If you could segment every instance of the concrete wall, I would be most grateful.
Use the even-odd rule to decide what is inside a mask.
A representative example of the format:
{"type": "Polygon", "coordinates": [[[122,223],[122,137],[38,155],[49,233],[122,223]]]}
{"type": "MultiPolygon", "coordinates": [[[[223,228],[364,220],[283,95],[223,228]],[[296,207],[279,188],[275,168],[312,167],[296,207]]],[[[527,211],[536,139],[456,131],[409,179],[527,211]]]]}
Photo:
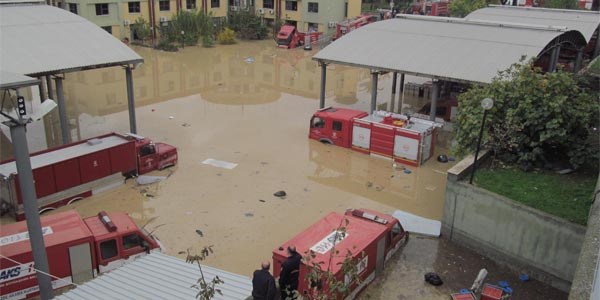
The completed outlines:
{"type": "MultiPolygon", "coordinates": [[[[588,221],[588,225],[584,241],[579,259],[568,300],[578,300],[583,299],[588,300],[600,299],[600,194],[596,192],[595,200],[590,210],[588,221]]],[[[596,187],[596,191],[600,191],[600,176],[596,187]]]]}
{"type": "Polygon", "coordinates": [[[442,234],[449,239],[473,249],[530,276],[567,292],[575,271],[586,228],[523,205],[504,197],[469,184],[460,180],[469,174],[471,157],[449,170],[442,224],[442,234]]]}

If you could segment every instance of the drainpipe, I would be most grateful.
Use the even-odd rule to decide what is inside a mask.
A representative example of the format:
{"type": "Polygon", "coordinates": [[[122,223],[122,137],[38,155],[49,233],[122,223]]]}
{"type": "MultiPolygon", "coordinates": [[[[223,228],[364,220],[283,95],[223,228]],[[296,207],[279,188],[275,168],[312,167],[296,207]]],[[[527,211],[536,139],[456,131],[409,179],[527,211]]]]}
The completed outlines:
{"type": "Polygon", "coordinates": [[[402,108],[404,96],[404,89],[405,73],[401,73],[400,80],[400,85],[399,90],[400,88],[400,94],[399,98],[402,97],[402,101],[399,99],[398,112],[400,113],[402,112],[402,108]]]}

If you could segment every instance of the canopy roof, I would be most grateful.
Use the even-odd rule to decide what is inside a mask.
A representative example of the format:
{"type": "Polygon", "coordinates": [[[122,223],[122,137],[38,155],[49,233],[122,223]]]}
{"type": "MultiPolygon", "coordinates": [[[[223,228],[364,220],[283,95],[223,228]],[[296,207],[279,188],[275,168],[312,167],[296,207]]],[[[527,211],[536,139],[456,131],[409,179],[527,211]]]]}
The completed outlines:
{"type": "MultiPolygon", "coordinates": [[[[456,18],[398,15],[398,18],[372,23],[353,31],[332,43],[316,54],[313,59],[323,62],[341,64],[371,69],[379,71],[391,71],[461,82],[488,83],[497,75],[498,71],[505,70],[512,64],[517,62],[523,57],[537,57],[550,41],[563,34],[567,33],[567,29],[544,26],[509,24],[502,24],[486,22],[474,22],[456,18]]],[[[572,35],[581,36],[576,32],[568,32],[572,35]]]]}
{"type": "Polygon", "coordinates": [[[0,64],[2,70],[24,75],[35,76],[122,65],[142,63],[143,59],[126,45],[96,25],[77,15],[65,10],[39,3],[24,3],[27,1],[0,1],[0,64]]]}
{"type": "Polygon", "coordinates": [[[593,34],[600,24],[600,12],[596,11],[572,10],[525,7],[491,5],[491,6],[474,11],[465,17],[466,20],[477,20],[494,21],[504,23],[515,23],[562,27],[568,30],[575,30],[580,32],[585,38],[586,42],[589,42],[593,34]]]}
{"type": "Polygon", "coordinates": [[[31,77],[10,72],[4,70],[0,70],[0,89],[7,89],[24,87],[38,84],[39,80],[31,77]]]}

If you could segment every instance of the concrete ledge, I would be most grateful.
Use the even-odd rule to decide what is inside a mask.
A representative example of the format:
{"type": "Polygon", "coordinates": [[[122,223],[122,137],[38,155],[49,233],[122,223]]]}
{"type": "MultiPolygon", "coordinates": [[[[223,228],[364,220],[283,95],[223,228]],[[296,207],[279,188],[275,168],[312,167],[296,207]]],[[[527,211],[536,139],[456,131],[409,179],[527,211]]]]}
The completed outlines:
{"type": "MultiPolygon", "coordinates": [[[[596,193],[595,201],[592,205],[588,220],[588,225],[578,262],[569,296],[569,300],[590,299],[600,299],[600,210],[600,194],[596,193]]],[[[600,189],[600,177],[596,186],[596,192],[600,189]]]]}
{"type": "MultiPolygon", "coordinates": [[[[461,180],[470,174],[472,167],[474,159],[474,155],[468,155],[447,171],[449,181],[457,181],[461,180]]],[[[490,154],[487,150],[481,150],[477,162],[478,166],[483,162],[489,158],[490,154]]]]}

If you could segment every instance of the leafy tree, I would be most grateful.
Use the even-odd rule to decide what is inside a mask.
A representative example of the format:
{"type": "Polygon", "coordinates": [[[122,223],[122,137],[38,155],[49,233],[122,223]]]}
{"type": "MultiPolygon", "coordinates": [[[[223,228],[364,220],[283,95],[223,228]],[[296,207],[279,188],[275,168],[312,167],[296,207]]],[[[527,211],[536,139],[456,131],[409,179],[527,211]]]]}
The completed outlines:
{"type": "Polygon", "coordinates": [[[486,7],[487,3],[486,0],[452,0],[449,5],[450,15],[453,17],[460,17],[460,18],[464,17],[473,11],[481,8],[486,7]]]}
{"type": "Polygon", "coordinates": [[[474,87],[459,96],[459,112],[455,129],[456,146],[454,150],[459,154],[464,154],[475,149],[483,112],[480,105],[481,100],[488,97],[494,99],[494,105],[488,114],[482,145],[488,146],[496,158],[509,163],[518,163],[526,169],[536,166],[544,166],[549,162],[568,161],[576,168],[588,162],[598,159],[598,149],[592,145],[593,132],[598,126],[598,113],[599,109],[597,86],[593,87],[585,82],[584,78],[561,69],[555,72],[544,73],[538,68],[533,68],[533,61],[527,62],[522,61],[503,71],[488,85],[474,87]]]}
{"type": "Polygon", "coordinates": [[[212,11],[207,14],[202,11],[180,11],[172,17],[167,26],[160,26],[161,36],[161,44],[174,45],[181,45],[182,41],[186,45],[196,45],[202,36],[204,45],[205,36],[211,37],[214,33],[213,18],[212,11]]]}
{"type": "Polygon", "coordinates": [[[262,39],[266,38],[268,34],[268,30],[263,21],[261,17],[258,16],[252,12],[248,11],[239,11],[229,16],[228,21],[228,27],[232,29],[239,34],[239,37],[243,39],[248,39],[252,40],[257,39],[262,39]]]}
{"type": "Polygon", "coordinates": [[[217,35],[217,41],[222,44],[234,44],[236,43],[235,38],[235,33],[232,29],[226,28],[224,30],[217,35]]]}
{"type": "Polygon", "coordinates": [[[577,0],[544,0],[543,5],[543,7],[549,8],[566,9],[578,9],[577,0]]]}
{"type": "Polygon", "coordinates": [[[150,25],[149,24],[145,19],[140,17],[132,24],[131,29],[134,33],[134,36],[138,39],[142,41],[142,44],[150,37],[151,33],[150,25]]]}
{"type": "Polygon", "coordinates": [[[196,284],[192,285],[192,288],[199,290],[195,298],[202,300],[208,300],[212,299],[216,295],[223,295],[221,290],[216,286],[225,282],[216,275],[211,281],[207,282],[204,276],[202,269],[201,262],[205,260],[209,255],[213,253],[212,245],[203,248],[199,255],[191,255],[188,249],[187,253],[186,262],[191,263],[196,263],[200,271],[201,277],[198,279],[196,284]]]}
{"type": "Polygon", "coordinates": [[[310,289],[305,296],[311,300],[321,300],[344,299],[351,291],[351,287],[361,284],[361,279],[358,272],[358,264],[365,255],[364,251],[360,253],[359,257],[355,258],[349,248],[343,256],[336,248],[337,242],[343,239],[346,234],[346,230],[349,223],[348,219],[344,218],[338,227],[335,231],[334,245],[330,251],[327,264],[327,268],[323,270],[324,261],[318,260],[315,251],[309,250],[305,253],[304,259],[309,269],[306,280],[308,280],[310,289]],[[336,257],[345,257],[341,263],[341,267],[343,278],[336,277],[332,270],[334,263],[336,257]]]}

